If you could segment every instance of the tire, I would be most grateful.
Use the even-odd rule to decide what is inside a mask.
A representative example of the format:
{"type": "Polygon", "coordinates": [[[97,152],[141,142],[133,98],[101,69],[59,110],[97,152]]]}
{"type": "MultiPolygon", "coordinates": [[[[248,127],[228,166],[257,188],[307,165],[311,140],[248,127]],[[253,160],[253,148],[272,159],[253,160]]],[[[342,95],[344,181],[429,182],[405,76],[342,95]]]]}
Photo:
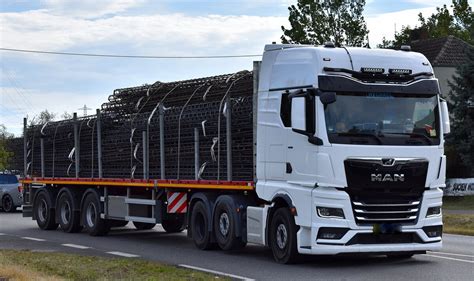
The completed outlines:
{"type": "Polygon", "coordinates": [[[270,245],[275,261],[282,264],[289,264],[294,263],[298,261],[299,255],[297,249],[297,236],[296,238],[297,227],[295,224],[294,218],[291,214],[288,208],[284,207],[276,210],[272,218],[270,230],[270,242],[269,240],[270,245]]]}
{"type": "Polygon", "coordinates": [[[133,223],[136,229],[139,230],[148,230],[152,229],[157,225],[154,223],[150,223],[136,222],[134,221],[133,223]]]}
{"type": "Polygon", "coordinates": [[[161,224],[164,229],[167,233],[178,233],[183,231],[186,227],[185,220],[185,216],[183,215],[178,215],[163,220],[161,224]]]}
{"type": "Polygon", "coordinates": [[[37,224],[40,229],[45,230],[53,230],[57,229],[58,225],[55,220],[55,210],[52,203],[51,197],[49,193],[45,191],[40,191],[37,195],[34,201],[33,208],[33,214],[36,219],[37,224]]]}
{"type": "Polygon", "coordinates": [[[118,220],[111,219],[107,220],[107,222],[110,227],[122,227],[126,226],[129,222],[128,221],[118,220]]]}
{"type": "Polygon", "coordinates": [[[234,250],[239,249],[245,246],[247,244],[242,241],[242,237],[237,237],[236,232],[236,214],[235,208],[233,208],[231,199],[227,200],[226,199],[220,200],[215,207],[213,224],[214,228],[214,232],[217,244],[223,250],[234,250]]]}
{"type": "Polygon", "coordinates": [[[192,237],[197,248],[203,250],[208,250],[214,248],[215,244],[211,242],[211,231],[209,228],[209,221],[210,219],[208,215],[207,209],[202,201],[197,201],[192,209],[191,218],[191,227],[192,237]]]}
{"type": "Polygon", "coordinates": [[[8,194],[6,194],[2,199],[2,207],[4,211],[4,212],[11,213],[12,213],[16,211],[16,206],[14,206],[13,200],[11,196],[8,194]]]}
{"type": "Polygon", "coordinates": [[[82,227],[80,223],[80,213],[81,212],[77,211],[76,203],[70,191],[61,192],[57,202],[57,220],[62,230],[67,233],[75,233],[81,231],[82,227]]]}
{"type": "Polygon", "coordinates": [[[83,204],[81,212],[82,216],[82,224],[87,232],[92,236],[102,236],[106,235],[109,231],[110,227],[106,220],[102,219],[100,216],[101,211],[101,207],[99,197],[96,192],[90,192],[86,197],[83,204]]]}

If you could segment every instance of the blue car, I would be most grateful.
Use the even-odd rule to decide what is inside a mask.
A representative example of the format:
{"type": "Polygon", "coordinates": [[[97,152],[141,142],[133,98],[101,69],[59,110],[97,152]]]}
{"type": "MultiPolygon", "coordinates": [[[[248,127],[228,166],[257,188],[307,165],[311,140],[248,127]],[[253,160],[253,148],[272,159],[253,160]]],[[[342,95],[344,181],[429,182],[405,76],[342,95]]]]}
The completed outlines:
{"type": "Polygon", "coordinates": [[[16,211],[16,209],[22,205],[22,200],[21,185],[18,180],[19,176],[11,174],[0,174],[0,207],[3,211],[8,212],[12,212],[16,211]]]}

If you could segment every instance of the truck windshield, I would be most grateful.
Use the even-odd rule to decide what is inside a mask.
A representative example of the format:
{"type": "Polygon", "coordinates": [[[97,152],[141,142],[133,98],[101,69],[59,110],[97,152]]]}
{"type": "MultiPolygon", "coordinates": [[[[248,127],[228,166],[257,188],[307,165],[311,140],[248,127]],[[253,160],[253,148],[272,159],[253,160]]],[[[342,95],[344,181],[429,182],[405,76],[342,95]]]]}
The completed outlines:
{"type": "Polygon", "coordinates": [[[325,106],[325,117],[328,136],[331,143],[351,144],[400,145],[434,145],[439,144],[439,125],[438,102],[436,95],[377,93],[362,93],[338,92],[336,102],[325,106]]]}

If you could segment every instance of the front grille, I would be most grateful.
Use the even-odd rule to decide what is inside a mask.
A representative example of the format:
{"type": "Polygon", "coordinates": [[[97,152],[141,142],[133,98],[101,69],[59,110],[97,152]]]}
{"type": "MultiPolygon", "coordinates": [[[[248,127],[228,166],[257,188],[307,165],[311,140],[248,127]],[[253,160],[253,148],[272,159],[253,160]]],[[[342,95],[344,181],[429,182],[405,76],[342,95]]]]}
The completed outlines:
{"type": "Polygon", "coordinates": [[[357,201],[352,201],[352,205],[354,213],[355,218],[358,223],[413,223],[416,221],[419,210],[420,204],[420,200],[412,201],[393,203],[368,203],[357,201]]]}
{"type": "Polygon", "coordinates": [[[428,161],[421,159],[408,159],[396,159],[389,165],[384,165],[383,159],[348,159],[344,161],[348,185],[346,190],[351,199],[354,216],[357,224],[391,223],[404,224],[415,224],[417,219],[421,205],[421,200],[425,187],[424,188],[427,173],[428,161]],[[373,180],[372,174],[381,175],[389,175],[389,181],[373,180]],[[403,180],[395,180],[395,175],[403,175],[403,180]]]}

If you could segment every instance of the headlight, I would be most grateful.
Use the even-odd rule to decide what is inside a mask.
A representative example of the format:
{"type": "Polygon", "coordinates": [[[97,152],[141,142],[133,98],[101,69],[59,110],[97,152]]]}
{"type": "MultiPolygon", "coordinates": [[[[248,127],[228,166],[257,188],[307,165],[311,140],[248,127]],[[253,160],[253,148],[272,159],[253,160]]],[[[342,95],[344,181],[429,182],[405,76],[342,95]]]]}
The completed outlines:
{"type": "Polygon", "coordinates": [[[343,219],[345,218],[344,214],[343,209],[339,208],[321,207],[317,207],[317,213],[319,217],[326,218],[334,218],[343,219]]]}
{"type": "Polygon", "coordinates": [[[441,215],[441,206],[436,206],[438,207],[430,207],[428,208],[426,216],[427,218],[432,217],[436,217],[441,215]]]}

